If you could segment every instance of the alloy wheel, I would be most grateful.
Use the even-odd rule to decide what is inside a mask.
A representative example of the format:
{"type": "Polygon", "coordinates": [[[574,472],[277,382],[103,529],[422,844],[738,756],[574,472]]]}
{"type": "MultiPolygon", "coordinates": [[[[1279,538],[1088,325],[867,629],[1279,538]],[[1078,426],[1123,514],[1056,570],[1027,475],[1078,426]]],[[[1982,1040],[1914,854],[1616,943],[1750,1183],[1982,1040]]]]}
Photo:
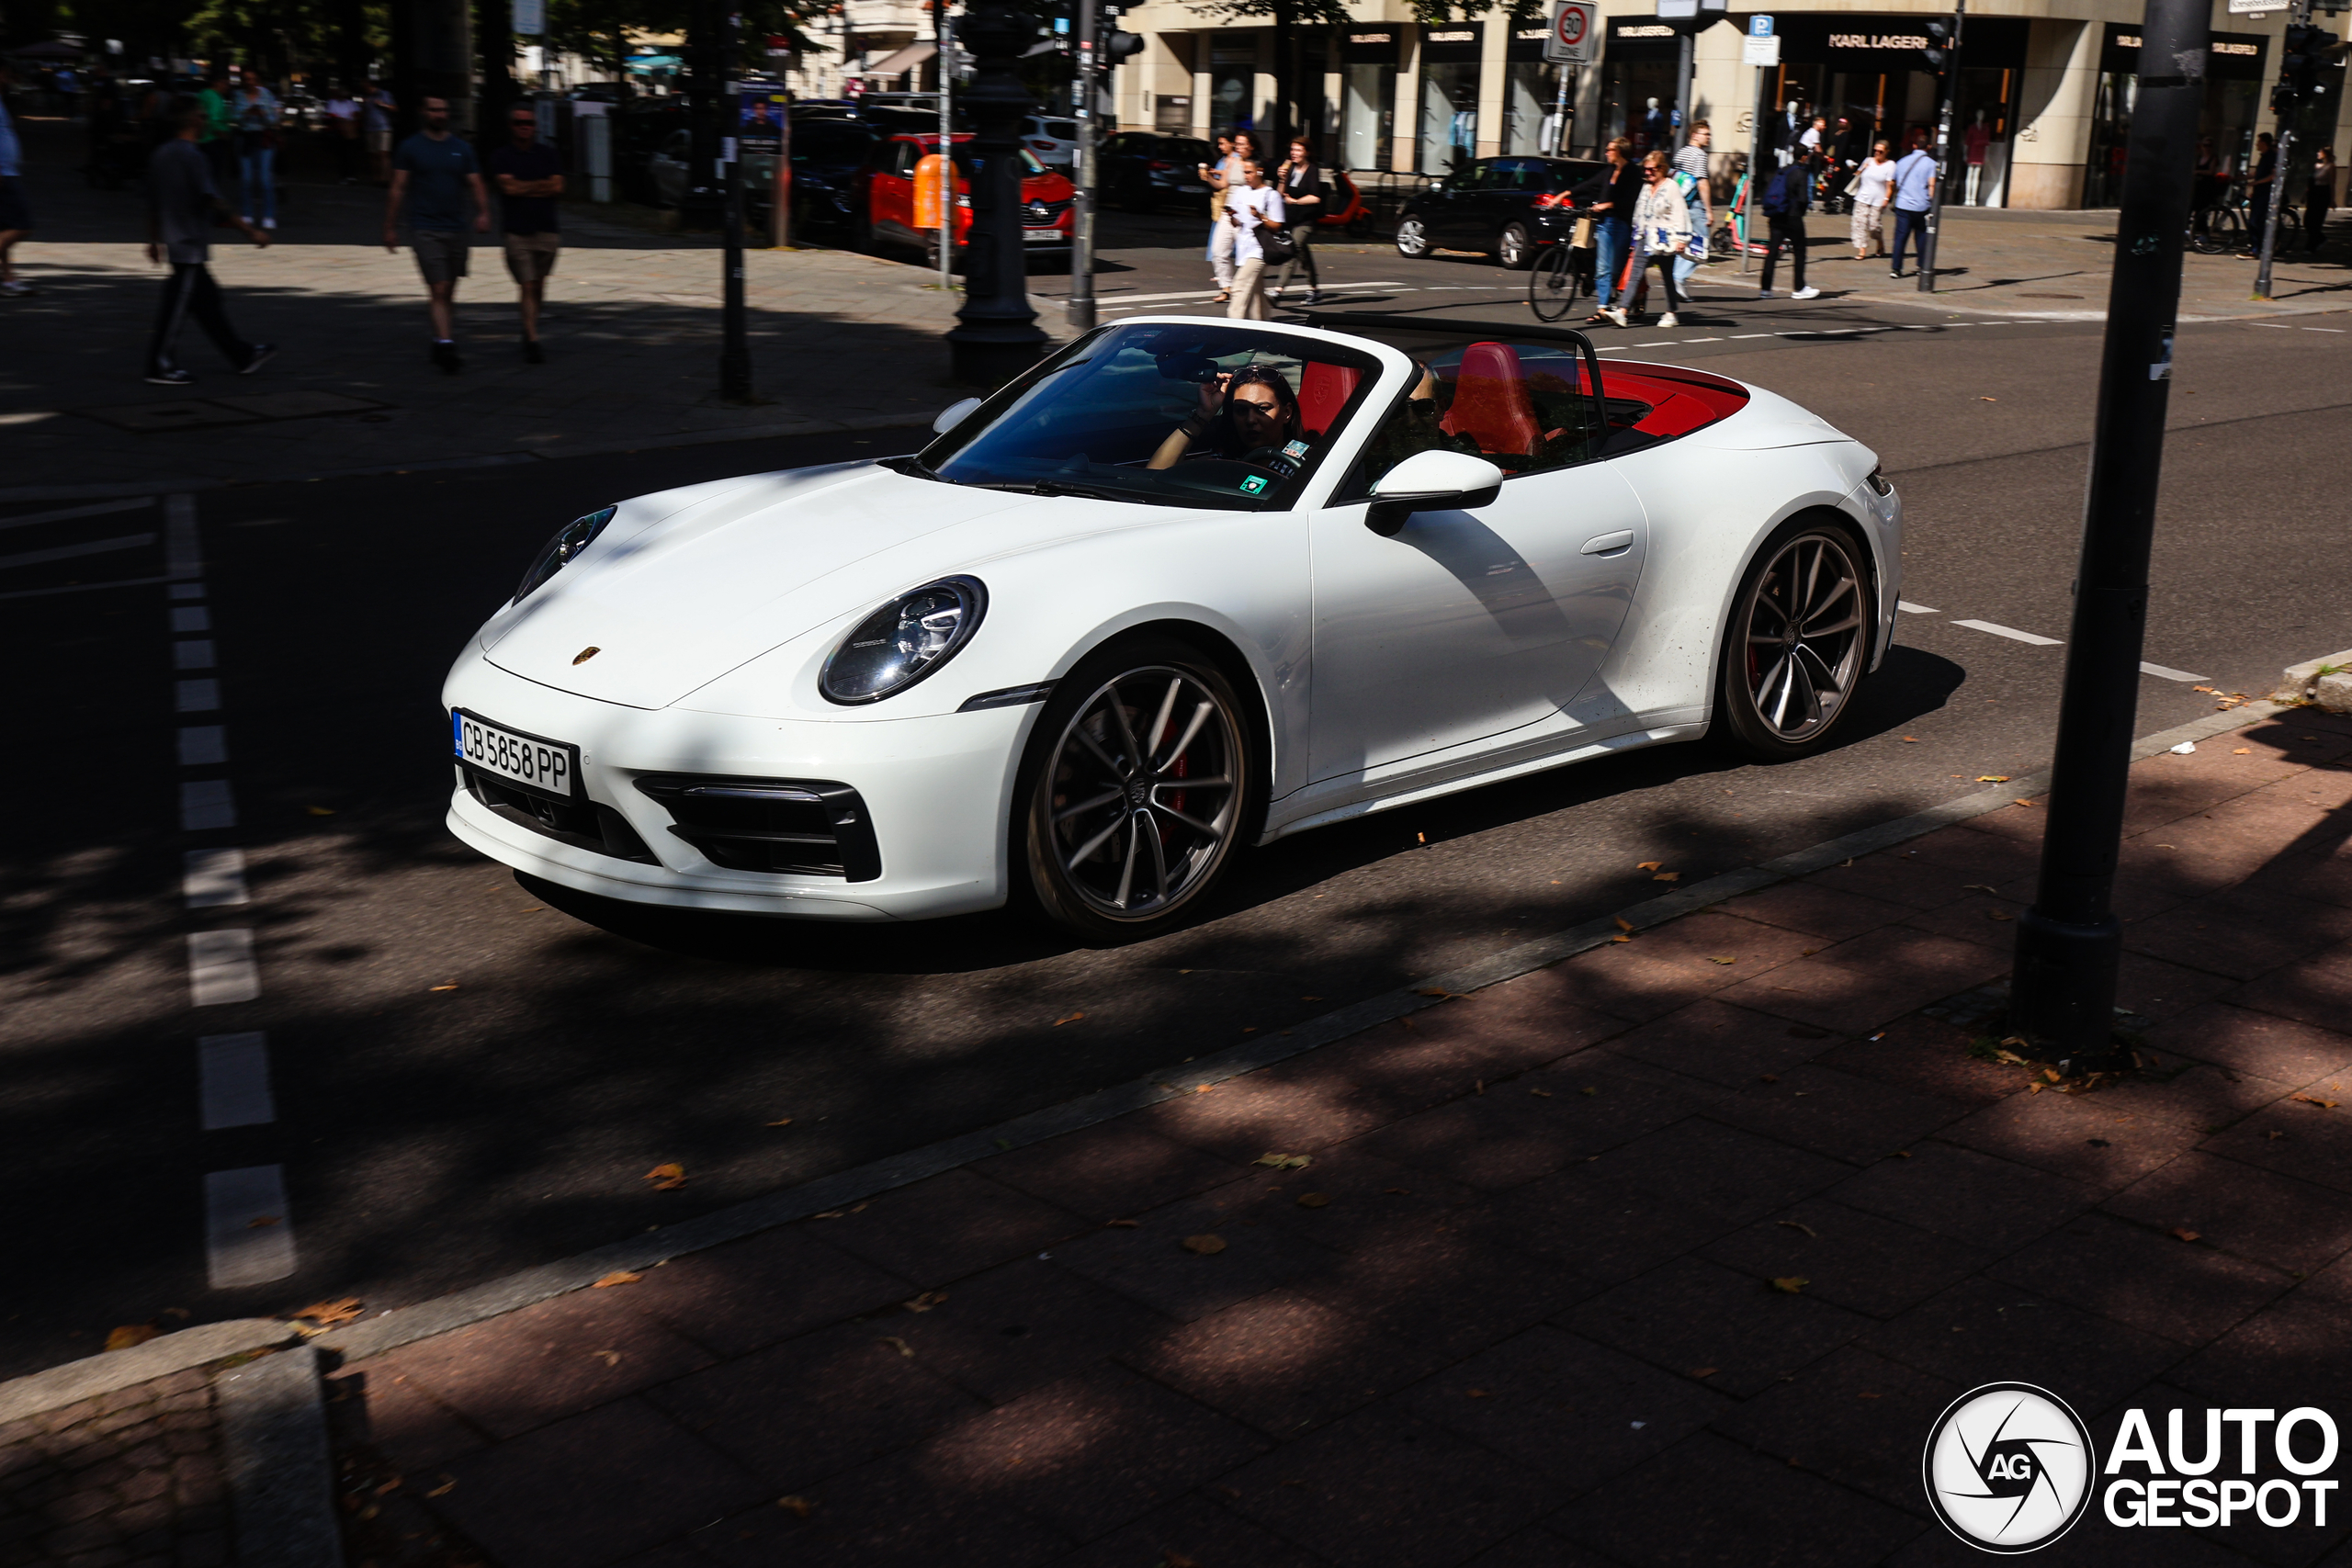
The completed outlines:
{"type": "Polygon", "coordinates": [[[1396,237],[1396,246],[1400,254],[1409,257],[1419,257],[1427,254],[1430,247],[1425,225],[1419,218],[1407,218],[1399,222],[1396,237]]]}
{"type": "Polygon", "coordinates": [[[1744,641],[1742,686],[1754,715],[1770,735],[1783,743],[1802,743],[1829,728],[1843,709],[1862,672],[1868,640],[1863,594],[1866,579],[1844,536],[1826,531],[1807,531],[1785,542],[1753,581],[1736,623],[1744,641]]]}
{"type": "Polygon", "coordinates": [[[1193,673],[1163,665],[1131,670],[1102,683],[1078,706],[1049,757],[1051,844],[1060,880],[1094,915],[1128,923],[1162,918],[1206,885],[1232,847],[1242,796],[1236,717],[1226,700],[1193,673]]]}

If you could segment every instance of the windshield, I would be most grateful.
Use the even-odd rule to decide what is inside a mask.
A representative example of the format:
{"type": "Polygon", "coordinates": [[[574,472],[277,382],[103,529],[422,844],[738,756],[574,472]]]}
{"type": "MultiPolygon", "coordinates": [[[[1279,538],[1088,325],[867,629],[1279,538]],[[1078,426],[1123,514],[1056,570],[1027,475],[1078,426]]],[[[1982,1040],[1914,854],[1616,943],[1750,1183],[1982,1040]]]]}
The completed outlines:
{"type": "MultiPolygon", "coordinates": [[[[977,168],[984,166],[985,160],[969,151],[970,143],[954,143],[952,155],[959,175],[968,179],[977,168]]],[[[1017,150],[1022,162],[1024,178],[1041,175],[1048,172],[1027,150],[1017,150]]],[[[922,150],[926,153],[935,152],[938,140],[934,136],[922,150]]]]}
{"type": "Polygon", "coordinates": [[[1052,493],[1083,493],[1169,505],[1263,511],[1287,509],[1376,381],[1379,364],[1370,354],[1243,325],[1204,322],[1118,325],[1091,335],[992,397],[979,412],[934,443],[918,459],[939,477],[953,482],[1052,493]]]}

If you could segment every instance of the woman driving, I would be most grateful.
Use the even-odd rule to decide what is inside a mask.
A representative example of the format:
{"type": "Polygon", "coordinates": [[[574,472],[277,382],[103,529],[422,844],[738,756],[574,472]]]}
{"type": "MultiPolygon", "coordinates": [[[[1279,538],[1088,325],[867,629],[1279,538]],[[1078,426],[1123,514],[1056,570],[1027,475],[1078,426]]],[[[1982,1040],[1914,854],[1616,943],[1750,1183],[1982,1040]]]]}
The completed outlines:
{"type": "MultiPolygon", "coordinates": [[[[1270,367],[1257,366],[1231,375],[1221,373],[1200,385],[1198,410],[1160,443],[1146,468],[1152,470],[1167,469],[1186,457],[1239,458],[1261,448],[1283,448],[1302,439],[1302,421],[1296,395],[1286,378],[1270,367]]],[[[1306,450],[1302,444],[1297,452],[1282,451],[1283,461],[1292,464],[1306,450]]]]}

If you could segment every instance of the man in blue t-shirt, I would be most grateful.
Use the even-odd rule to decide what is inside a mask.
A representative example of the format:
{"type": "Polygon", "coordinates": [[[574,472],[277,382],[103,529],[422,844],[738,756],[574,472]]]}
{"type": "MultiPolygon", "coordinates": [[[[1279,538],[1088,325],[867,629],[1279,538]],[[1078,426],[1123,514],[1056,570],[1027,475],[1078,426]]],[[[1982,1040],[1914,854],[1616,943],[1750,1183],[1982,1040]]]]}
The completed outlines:
{"type": "Polygon", "coordinates": [[[463,366],[454,345],[453,299],[457,279],[467,275],[470,243],[466,231],[466,202],[469,194],[473,204],[472,230],[487,232],[490,207],[476,155],[470,144],[450,134],[447,100],[430,96],[423,101],[424,129],[401,143],[394,153],[383,235],[387,251],[398,251],[397,223],[403,197],[408,198],[412,244],[427,290],[434,340],[430,358],[443,371],[455,375],[463,366]]]}
{"type": "Polygon", "coordinates": [[[1889,278],[1901,278],[1905,245],[1916,236],[1917,259],[1923,269],[1927,264],[1927,220],[1933,200],[1938,164],[1934,154],[1915,141],[1913,148],[1897,163],[1893,177],[1893,204],[1895,210],[1895,242],[1889,278]]]}

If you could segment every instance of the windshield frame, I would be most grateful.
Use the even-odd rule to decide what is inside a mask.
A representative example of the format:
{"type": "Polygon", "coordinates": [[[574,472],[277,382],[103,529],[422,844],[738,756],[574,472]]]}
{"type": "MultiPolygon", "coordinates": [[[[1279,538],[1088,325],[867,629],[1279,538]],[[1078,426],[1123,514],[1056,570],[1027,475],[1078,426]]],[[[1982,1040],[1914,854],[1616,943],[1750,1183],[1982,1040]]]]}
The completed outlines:
{"type": "MultiPolygon", "coordinates": [[[[911,458],[930,477],[950,484],[971,483],[944,475],[943,466],[990,429],[1044,380],[1094,358],[1111,335],[1139,327],[1237,327],[1298,341],[1301,349],[1337,350],[1366,359],[1373,373],[1363,378],[1332,423],[1338,433],[1314,446],[1294,478],[1260,497],[1237,494],[1204,495],[1195,502],[1178,495],[1135,495],[1118,500],[1154,507],[1234,512],[1287,512],[1310,510],[1346,475],[1374,423],[1370,414],[1419,367],[1401,351],[1374,340],[1329,331],[1298,331],[1278,323],[1170,315],[1138,316],[1097,326],[988,395],[977,410],[922,447],[911,458]]],[[[1072,488],[1089,488],[1081,479],[1072,488]]]]}

